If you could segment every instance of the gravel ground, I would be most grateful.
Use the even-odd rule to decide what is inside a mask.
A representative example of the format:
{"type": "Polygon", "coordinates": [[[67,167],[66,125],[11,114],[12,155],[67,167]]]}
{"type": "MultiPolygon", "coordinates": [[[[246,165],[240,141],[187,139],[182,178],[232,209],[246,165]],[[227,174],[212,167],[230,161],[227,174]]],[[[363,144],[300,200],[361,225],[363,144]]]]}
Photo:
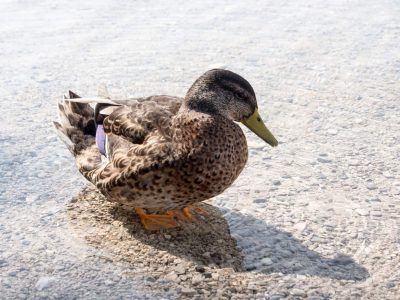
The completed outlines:
{"type": "Polygon", "coordinates": [[[400,4],[395,1],[241,1],[97,1],[92,3],[79,1],[6,1],[0,2],[0,114],[0,298],[108,298],[197,298],[338,299],[398,299],[400,292],[400,108],[398,96],[400,92],[400,4]],[[210,214],[195,225],[186,223],[181,229],[150,235],[143,232],[134,214],[106,202],[79,175],[68,152],[56,136],[51,125],[56,113],[56,101],[68,88],[86,96],[95,95],[98,84],[106,83],[114,97],[139,96],[163,93],[182,95],[198,76],[212,67],[222,65],[242,75],[252,83],[258,97],[260,109],[272,131],[281,143],[274,150],[246,131],[249,140],[250,158],[246,169],[230,189],[203,206],[210,214]]]}

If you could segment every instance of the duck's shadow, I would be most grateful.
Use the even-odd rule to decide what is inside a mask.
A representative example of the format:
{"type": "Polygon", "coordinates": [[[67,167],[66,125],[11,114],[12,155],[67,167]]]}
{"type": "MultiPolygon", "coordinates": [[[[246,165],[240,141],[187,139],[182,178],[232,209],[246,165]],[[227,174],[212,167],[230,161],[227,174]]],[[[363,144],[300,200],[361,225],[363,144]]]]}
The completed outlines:
{"type": "Polygon", "coordinates": [[[267,224],[263,221],[236,211],[228,211],[220,212],[216,207],[203,203],[199,205],[209,213],[204,217],[198,216],[199,222],[192,224],[185,224],[180,228],[154,233],[150,233],[144,230],[137,217],[133,212],[125,210],[121,206],[107,202],[97,191],[91,190],[85,190],[72,201],[69,208],[70,221],[75,231],[84,236],[87,241],[97,247],[111,250],[125,260],[134,263],[143,260],[143,255],[150,255],[155,257],[160,253],[168,253],[174,256],[192,261],[197,265],[202,265],[219,268],[230,267],[237,271],[252,271],[267,274],[271,273],[298,274],[349,280],[365,280],[369,275],[366,269],[355,262],[350,256],[338,255],[334,258],[323,258],[319,253],[309,249],[289,233],[267,224]],[[232,221],[233,234],[236,239],[232,237],[228,224],[223,215],[232,221]],[[236,245],[238,240],[242,251],[236,245]],[[143,246],[147,247],[147,251],[143,251],[143,246]]]}
{"type": "Polygon", "coordinates": [[[367,269],[357,263],[349,256],[338,253],[332,258],[324,257],[317,252],[309,249],[299,240],[294,237],[291,233],[281,230],[268,224],[264,221],[239,212],[226,210],[223,215],[229,220],[235,220],[231,225],[231,229],[235,238],[241,247],[242,251],[245,255],[246,268],[247,272],[253,270],[267,274],[274,272],[285,274],[295,274],[308,275],[343,280],[352,280],[359,281],[364,280],[370,276],[367,269]]]}

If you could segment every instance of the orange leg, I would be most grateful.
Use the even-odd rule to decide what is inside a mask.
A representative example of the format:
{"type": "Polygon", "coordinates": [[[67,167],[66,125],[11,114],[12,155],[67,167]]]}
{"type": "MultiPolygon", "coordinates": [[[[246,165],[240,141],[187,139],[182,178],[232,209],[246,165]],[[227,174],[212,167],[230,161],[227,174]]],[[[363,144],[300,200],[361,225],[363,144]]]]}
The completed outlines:
{"type": "Polygon", "coordinates": [[[173,215],[169,214],[160,215],[156,214],[146,214],[144,210],[141,208],[136,208],[135,210],[139,217],[145,229],[152,231],[157,230],[174,228],[178,226],[177,222],[175,220],[173,215]]]}

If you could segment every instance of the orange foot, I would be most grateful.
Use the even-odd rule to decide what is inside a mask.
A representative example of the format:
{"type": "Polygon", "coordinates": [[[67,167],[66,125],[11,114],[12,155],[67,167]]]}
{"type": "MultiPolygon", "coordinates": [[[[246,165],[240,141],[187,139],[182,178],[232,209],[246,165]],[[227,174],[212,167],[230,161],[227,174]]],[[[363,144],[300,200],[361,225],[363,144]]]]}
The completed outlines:
{"type": "Polygon", "coordinates": [[[141,208],[136,208],[135,210],[139,217],[145,229],[152,231],[157,230],[174,228],[178,226],[178,225],[173,216],[169,214],[162,215],[156,214],[146,214],[144,210],[141,208]]]}
{"type": "Polygon", "coordinates": [[[208,212],[201,208],[196,206],[190,205],[182,209],[183,212],[183,214],[187,219],[187,220],[191,221],[195,221],[196,219],[193,214],[194,213],[195,213],[206,216],[208,215],[208,212]]]}
{"type": "Polygon", "coordinates": [[[197,220],[193,214],[194,213],[204,215],[208,215],[208,212],[203,209],[196,206],[190,205],[182,209],[171,210],[164,214],[146,214],[143,208],[138,208],[134,209],[140,218],[141,222],[146,229],[152,231],[157,230],[174,228],[179,226],[177,220],[181,221],[192,222],[197,220]]]}

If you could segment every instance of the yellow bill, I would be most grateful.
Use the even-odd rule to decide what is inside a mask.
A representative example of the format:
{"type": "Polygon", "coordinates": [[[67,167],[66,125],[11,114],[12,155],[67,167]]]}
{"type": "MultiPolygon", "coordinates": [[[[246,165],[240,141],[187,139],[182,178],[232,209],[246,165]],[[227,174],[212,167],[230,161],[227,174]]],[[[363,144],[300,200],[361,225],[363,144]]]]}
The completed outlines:
{"type": "Polygon", "coordinates": [[[268,129],[265,125],[260,116],[257,109],[256,109],[254,113],[248,118],[243,120],[242,123],[252,131],[258,136],[266,142],[273,147],[277,146],[278,142],[273,135],[268,129]]]}

